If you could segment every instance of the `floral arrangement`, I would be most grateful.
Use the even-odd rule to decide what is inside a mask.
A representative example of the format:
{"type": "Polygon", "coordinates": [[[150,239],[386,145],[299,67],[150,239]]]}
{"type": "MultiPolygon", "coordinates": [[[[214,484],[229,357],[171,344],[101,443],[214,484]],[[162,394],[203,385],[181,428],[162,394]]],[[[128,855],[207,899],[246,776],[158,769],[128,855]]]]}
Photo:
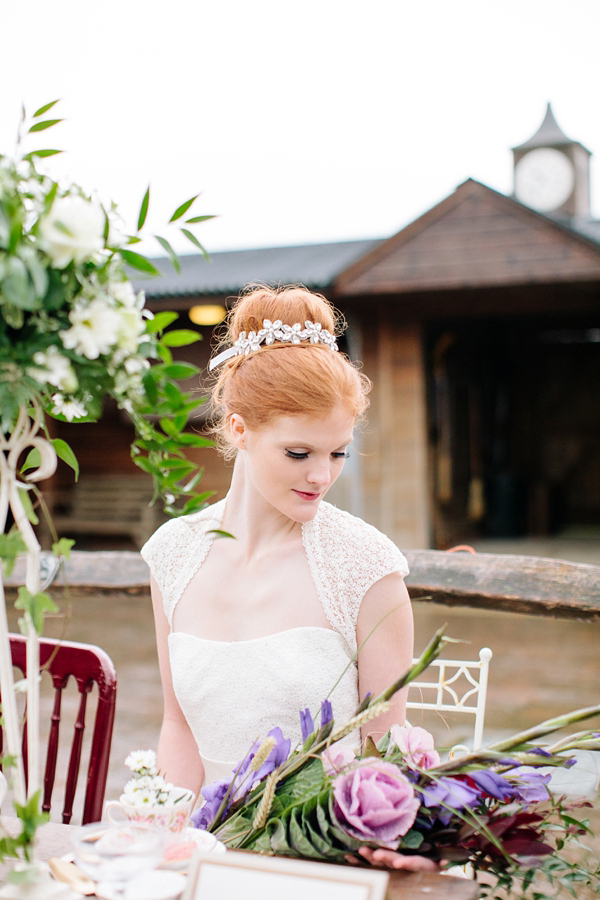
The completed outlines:
{"type": "MultiPolygon", "coordinates": [[[[154,316],[144,306],[144,291],[135,292],[129,280],[131,270],[153,275],[160,273],[148,259],[131,248],[140,242],[150,203],[149,188],[142,199],[135,234],[124,235],[115,204],[108,206],[78,185],[58,182],[43,171],[43,161],[61,151],[53,149],[25,149],[26,141],[62,121],[46,117],[57,101],[44,104],[29,118],[23,108],[14,156],[0,155],[0,563],[0,589],[2,570],[9,574],[18,555],[27,555],[26,584],[20,587],[16,606],[24,612],[19,624],[27,639],[27,743],[21,741],[5,609],[0,600],[0,677],[4,754],[0,760],[13,782],[15,811],[23,827],[16,838],[0,833],[0,857],[17,856],[32,870],[10,873],[10,878],[38,877],[33,851],[35,829],[48,819],[39,809],[39,639],[45,614],[57,610],[50,596],[40,587],[40,546],[32,526],[37,524],[36,506],[43,512],[54,541],[52,551],[60,560],[66,558],[74,541],[58,538],[37,483],[54,474],[58,456],[78,473],[77,458],[64,440],[50,436],[47,416],[72,423],[99,419],[105,397],[111,397],[131,418],[135,433],[131,451],[134,462],[154,479],[154,500],[162,495],[165,511],[173,515],[192,513],[202,507],[210,494],[196,491],[202,473],[184,455],[187,447],[211,444],[205,437],[185,430],[191,413],[201,401],[180,389],[177,381],[199,373],[197,367],[173,361],[172,349],[200,339],[196,331],[170,328],[178,314],[164,311],[154,316]],[[24,745],[27,749],[29,780],[25,781],[24,745]],[[15,525],[6,529],[10,509],[15,525]]],[[[206,253],[191,228],[212,217],[190,215],[195,196],[176,207],[169,221],[198,249],[206,253]]],[[[178,271],[181,265],[167,238],[154,236],[178,271]]]]}
{"type": "Polygon", "coordinates": [[[183,792],[179,797],[173,798],[174,785],[166,781],[158,771],[156,763],[156,753],[152,750],[141,750],[130,753],[125,760],[125,765],[132,771],[132,777],[125,785],[121,799],[123,803],[135,807],[154,807],[187,799],[188,791],[183,792]]]}
{"type": "MultiPolygon", "coordinates": [[[[150,191],[146,192],[139,211],[136,234],[124,235],[116,206],[107,207],[76,184],[61,184],[39,169],[41,162],[59,150],[37,149],[25,153],[24,140],[57,124],[61,119],[44,118],[56,102],[41,106],[29,120],[23,110],[14,157],[0,155],[0,416],[3,433],[12,431],[21,408],[36,403],[50,416],[67,421],[95,421],[100,417],[105,396],[110,396],[131,416],[137,434],[131,450],[135,463],[154,478],[157,492],[162,493],[172,514],[195,511],[207,499],[192,492],[199,479],[182,483],[197,468],[185,458],[184,447],[205,445],[209,442],[200,435],[183,433],[190,413],[201,401],[181,391],[176,381],[198,373],[196,366],[174,362],[171,349],[200,339],[197,332],[184,329],[162,332],[178,318],[176,313],[153,314],[144,308],[144,291],[135,292],[128,278],[131,269],[150,275],[159,273],[151,262],[131,248],[140,241],[149,209],[150,191]],[[183,493],[185,508],[175,508],[174,500],[183,493]],[[148,413],[160,416],[157,428],[147,419],[148,413]]],[[[195,246],[205,251],[189,227],[213,217],[188,215],[195,196],[176,208],[170,220],[195,246]]],[[[76,469],[76,460],[63,440],[53,440],[54,451],[76,469]]],[[[156,237],[178,270],[179,262],[167,239],[156,237]]]]}
{"type": "MultiPolygon", "coordinates": [[[[387,710],[390,697],[417,676],[438,654],[444,642],[441,632],[435,635],[419,661],[401,678],[378,697],[366,696],[348,723],[336,726],[330,701],[323,701],[317,725],[308,710],[301,713],[302,746],[292,751],[290,742],[276,726],[261,743],[257,741],[232,773],[233,777],[203,787],[204,805],[193,814],[193,825],[210,831],[229,847],[264,853],[342,862],[363,846],[393,849],[402,854],[419,854],[443,864],[470,864],[474,869],[492,873],[505,888],[518,881],[524,891],[540,869],[550,881],[560,879],[564,884],[598,878],[559,856],[565,842],[585,832],[587,825],[576,820],[548,790],[548,767],[571,765],[566,751],[578,748],[600,749],[600,733],[579,733],[542,748],[539,739],[575,722],[600,713],[600,706],[559,717],[466,756],[442,762],[430,736],[423,728],[394,726],[376,745],[370,739],[359,757],[338,741],[387,710]]],[[[546,896],[536,887],[535,900],[546,896]]]]}

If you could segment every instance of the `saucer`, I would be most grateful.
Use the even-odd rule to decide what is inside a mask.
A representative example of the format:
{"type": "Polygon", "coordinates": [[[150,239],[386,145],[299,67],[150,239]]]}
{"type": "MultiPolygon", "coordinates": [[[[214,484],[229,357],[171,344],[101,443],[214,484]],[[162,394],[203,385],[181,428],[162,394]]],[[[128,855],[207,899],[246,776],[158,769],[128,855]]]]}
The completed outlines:
{"type": "Polygon", "coordinates": [[[123,893],[116,891],[114,885],[100,882],[96,886],[96,897],[100,900],[177,900],[185,888],[186,882],[185,876],[174,872],[154,870],[142,873],[128,882],[123,893]]]}
{"type": "Polygon", "coordinates": [[[226,851],[225,845],[216,839],[214,835],[201,829],[188,827],[183,833],[179,841],[166,849],[164,859],[159,865],[159,869],[163,869],[175,871],[183,870],[187,868],[192,857],[198,852],[205,853],[216,852],[221,853],[226,851]]]}

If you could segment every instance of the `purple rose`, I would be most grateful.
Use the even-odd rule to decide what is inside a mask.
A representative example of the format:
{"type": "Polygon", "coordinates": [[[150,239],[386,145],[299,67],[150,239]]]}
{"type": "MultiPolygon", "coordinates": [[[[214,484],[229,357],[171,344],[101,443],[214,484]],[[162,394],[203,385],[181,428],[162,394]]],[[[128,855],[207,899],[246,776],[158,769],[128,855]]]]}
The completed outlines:
{"type": "Polygon", "coordinates": [[[333,810],[340,826],[352,837],[369,842],[375,842],[386,847],[395,848],[400,837],[408,832],[414,821],[420,805],[412,786],[408,780],[394,764],[378,759],[366,759],[348,772],[338,775],[333,782],[334,803],[333,810]]]}

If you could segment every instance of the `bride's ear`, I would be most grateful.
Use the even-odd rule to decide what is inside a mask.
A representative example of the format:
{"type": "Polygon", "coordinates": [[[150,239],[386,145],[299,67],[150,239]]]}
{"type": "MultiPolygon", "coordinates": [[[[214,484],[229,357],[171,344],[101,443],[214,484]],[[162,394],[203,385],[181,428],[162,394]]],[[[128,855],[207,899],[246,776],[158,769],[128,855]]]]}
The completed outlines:
{"type": "Polygon", "coordinates": [[[234,412],[229,419],[229,428],[231,440],[238,450],[246,450],[247,428],[245,422],[242,416],[234,412]]]}

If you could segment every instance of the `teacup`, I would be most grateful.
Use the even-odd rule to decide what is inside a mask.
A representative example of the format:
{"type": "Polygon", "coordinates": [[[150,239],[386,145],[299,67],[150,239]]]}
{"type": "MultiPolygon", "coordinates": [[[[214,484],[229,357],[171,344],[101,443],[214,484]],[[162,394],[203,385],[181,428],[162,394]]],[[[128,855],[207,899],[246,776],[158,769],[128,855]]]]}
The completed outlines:
{"type": "Polygon", "coordinates": [[[189,822],[195,798],[193,791],[185,788],[174,787],[169,791],[169,795],[165,803],[153,806],[139,806],[128,803],[126,795],[121,795],[119,800],[110,801],[106,804],[105,811],[108,819],[114,824],[120,825],[126,822],[146,823],[156,827],[167,833],[166,837],[168,845],[180,840],[184,834],[189,822]]]}

